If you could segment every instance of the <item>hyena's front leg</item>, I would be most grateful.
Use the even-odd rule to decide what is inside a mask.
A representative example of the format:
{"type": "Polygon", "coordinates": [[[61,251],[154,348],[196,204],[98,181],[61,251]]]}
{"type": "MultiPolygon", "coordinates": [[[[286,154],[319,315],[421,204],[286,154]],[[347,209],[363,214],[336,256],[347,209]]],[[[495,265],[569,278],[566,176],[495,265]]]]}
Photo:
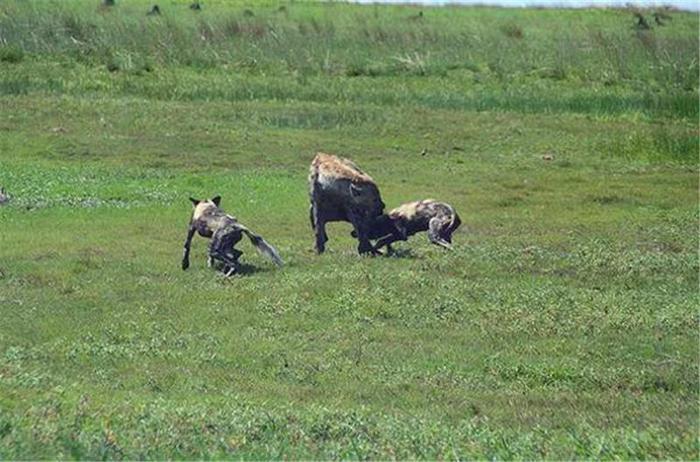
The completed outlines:
{"type": "Polygon", "coordinates": [[[377,255],[379,254],[371,244],[369,238],[368,225],[368,221],[361,212],[350,211],[348,217],[354,228],[355,233],[358,239],[358,254],[363,255],[369,253],[373,255],[377,255]]]}
{"type": "Polygon", "coordinates": [[[191,246],[191,242],[196,231],[196,229],[193,225],[189,225],[188,231],[186,239],[184,245],[182,262],[181,263],[182,269],[185,270],[190,266],[189,258],[190,250],[191,246]]]}

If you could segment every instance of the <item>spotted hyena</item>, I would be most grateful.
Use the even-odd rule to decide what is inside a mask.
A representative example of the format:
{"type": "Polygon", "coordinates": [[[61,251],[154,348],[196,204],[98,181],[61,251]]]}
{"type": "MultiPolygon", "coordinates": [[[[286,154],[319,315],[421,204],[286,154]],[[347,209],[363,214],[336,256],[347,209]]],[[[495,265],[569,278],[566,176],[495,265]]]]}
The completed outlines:
{"type": "Polygon", "coordinates": [[[325,244],[328,239],[325,229],[326,222],[341,221],[347,221],[353,225],[355,236],[359,240],[358,249],[359,254],[375,253],[369,240],[368,234],[371,221],[383,213],[384,207],[378,187],[372,178],[364,172],[351,160],[324,153],[317,153],[311,164],[309,178],[310,200],[310,221],[316,240],[315,245],[317,253],[323,253],[325,249],[325,244]]]}
{"type": "Polygon", "coordinates": [[[189,257],[191,242],[195,233],[199,233],[201,237],[212,238],[209,244],[208,263],[210,267],[217,261],[223,263],[222,272],[227,276],[234,274],[240,267],[238,260],[243,253],[233,247],[242,239],[243,234],[247,235],[255,247],[279,266],[283,265],[282,261],[276,249],[259,236],[250,231],[247,227],[238,222],[236,218],[226,213],[219,207],[221,198],[219,195],[210,200],[200,200],[189,198],[194,206],[185,243],[181,269],[186,270],[189,266],[189,257]]]}

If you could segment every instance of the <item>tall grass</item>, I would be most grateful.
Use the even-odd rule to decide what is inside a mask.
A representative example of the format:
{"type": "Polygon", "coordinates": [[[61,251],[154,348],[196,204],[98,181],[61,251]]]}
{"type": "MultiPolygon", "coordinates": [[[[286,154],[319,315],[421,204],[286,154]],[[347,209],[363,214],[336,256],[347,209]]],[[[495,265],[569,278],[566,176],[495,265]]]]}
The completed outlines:
{"type": "Polygon", "coordinates": [[[641,85],[668,90],[696,91],[698,84],[697,36],[698,16],[677,12],[671,25],[641,33],[631,28],[630,14],[624,11],[518,11],[503,9],[472,8],[426,9],[424,16],[414,16],[414,7],[363,7],[358,5],[290,3],[281,10],[268,4],[249,10],[225,2],[211,3],[200,13],[189,11],[184,1],[164,6],[162,16],[146,17],[147,2],[123,2],[112,8],[98,7],[96,1],[53,2],[7,0],[0,7],[0,44],[33,55],[68,56],[83,63],[108,66],[114,70],[176,65],[198,68],[223,68],[235,73],[307,76],[320,75],[343,76],[445,75],[450,71],[464,69],[505,84],[522,75],[595,83],[641,85]]]}

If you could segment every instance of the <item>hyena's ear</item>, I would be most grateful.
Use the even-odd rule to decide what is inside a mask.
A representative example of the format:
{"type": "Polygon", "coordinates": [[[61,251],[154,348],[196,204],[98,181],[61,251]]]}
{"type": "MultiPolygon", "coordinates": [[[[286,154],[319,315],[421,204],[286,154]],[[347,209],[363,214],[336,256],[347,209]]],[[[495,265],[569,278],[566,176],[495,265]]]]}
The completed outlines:
{"type": "Polygon", "coordinates": [[[191,197],[188,199],[194,204],[192,205],[196,207],[201,201],[197,199],[195,199],[191,197]]]}
{"type": "Polygon", "coordinates": [[[222,196],[218,195],[211,199],[211,200],[218,208],[221,201],[221,197],[222,196]]]}

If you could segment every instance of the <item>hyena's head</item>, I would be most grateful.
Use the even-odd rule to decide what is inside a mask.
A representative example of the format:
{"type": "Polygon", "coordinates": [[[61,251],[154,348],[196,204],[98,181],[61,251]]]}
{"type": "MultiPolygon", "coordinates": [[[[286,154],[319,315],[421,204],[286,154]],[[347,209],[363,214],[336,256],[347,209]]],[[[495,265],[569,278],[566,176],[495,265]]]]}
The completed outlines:
{"type": "MultiPolygon", "coordinates": [[[[396,230],[395,225],[395,219],[386,214],[383,214],[373,218],[370,222],[368,232],[368,239],[379,239],[393,233],[396,230]]],[[[357,234],[354,229],[351,233],[352,237],[357,238],[357,234]]]]}
{"type": "Polygon", "coordinates": [[[200,218],[204,215],[218,208],[222,197],[218,195],[209,200],[200,200],[190,197],[189,199],[193,205],[193,211],[192,220],[194,221],[200,218]]]}
{"type": "Polygon", "coordinates": [[[1,188],[0,189],[0,205],[2,205],[8,202],[9,202],[9,197],[6,192],[4,187],[3,187],[1,188]]]}
{"type": "Polygon", "coordinates": [[[366,182],[367,183],[350,183],[350,192],[353,200],[357,206],[364,210],[368,217],[375,217],[380,215],[383,213],[385,206],[381,198],[379,190],[375,184],[366,182]]]}

